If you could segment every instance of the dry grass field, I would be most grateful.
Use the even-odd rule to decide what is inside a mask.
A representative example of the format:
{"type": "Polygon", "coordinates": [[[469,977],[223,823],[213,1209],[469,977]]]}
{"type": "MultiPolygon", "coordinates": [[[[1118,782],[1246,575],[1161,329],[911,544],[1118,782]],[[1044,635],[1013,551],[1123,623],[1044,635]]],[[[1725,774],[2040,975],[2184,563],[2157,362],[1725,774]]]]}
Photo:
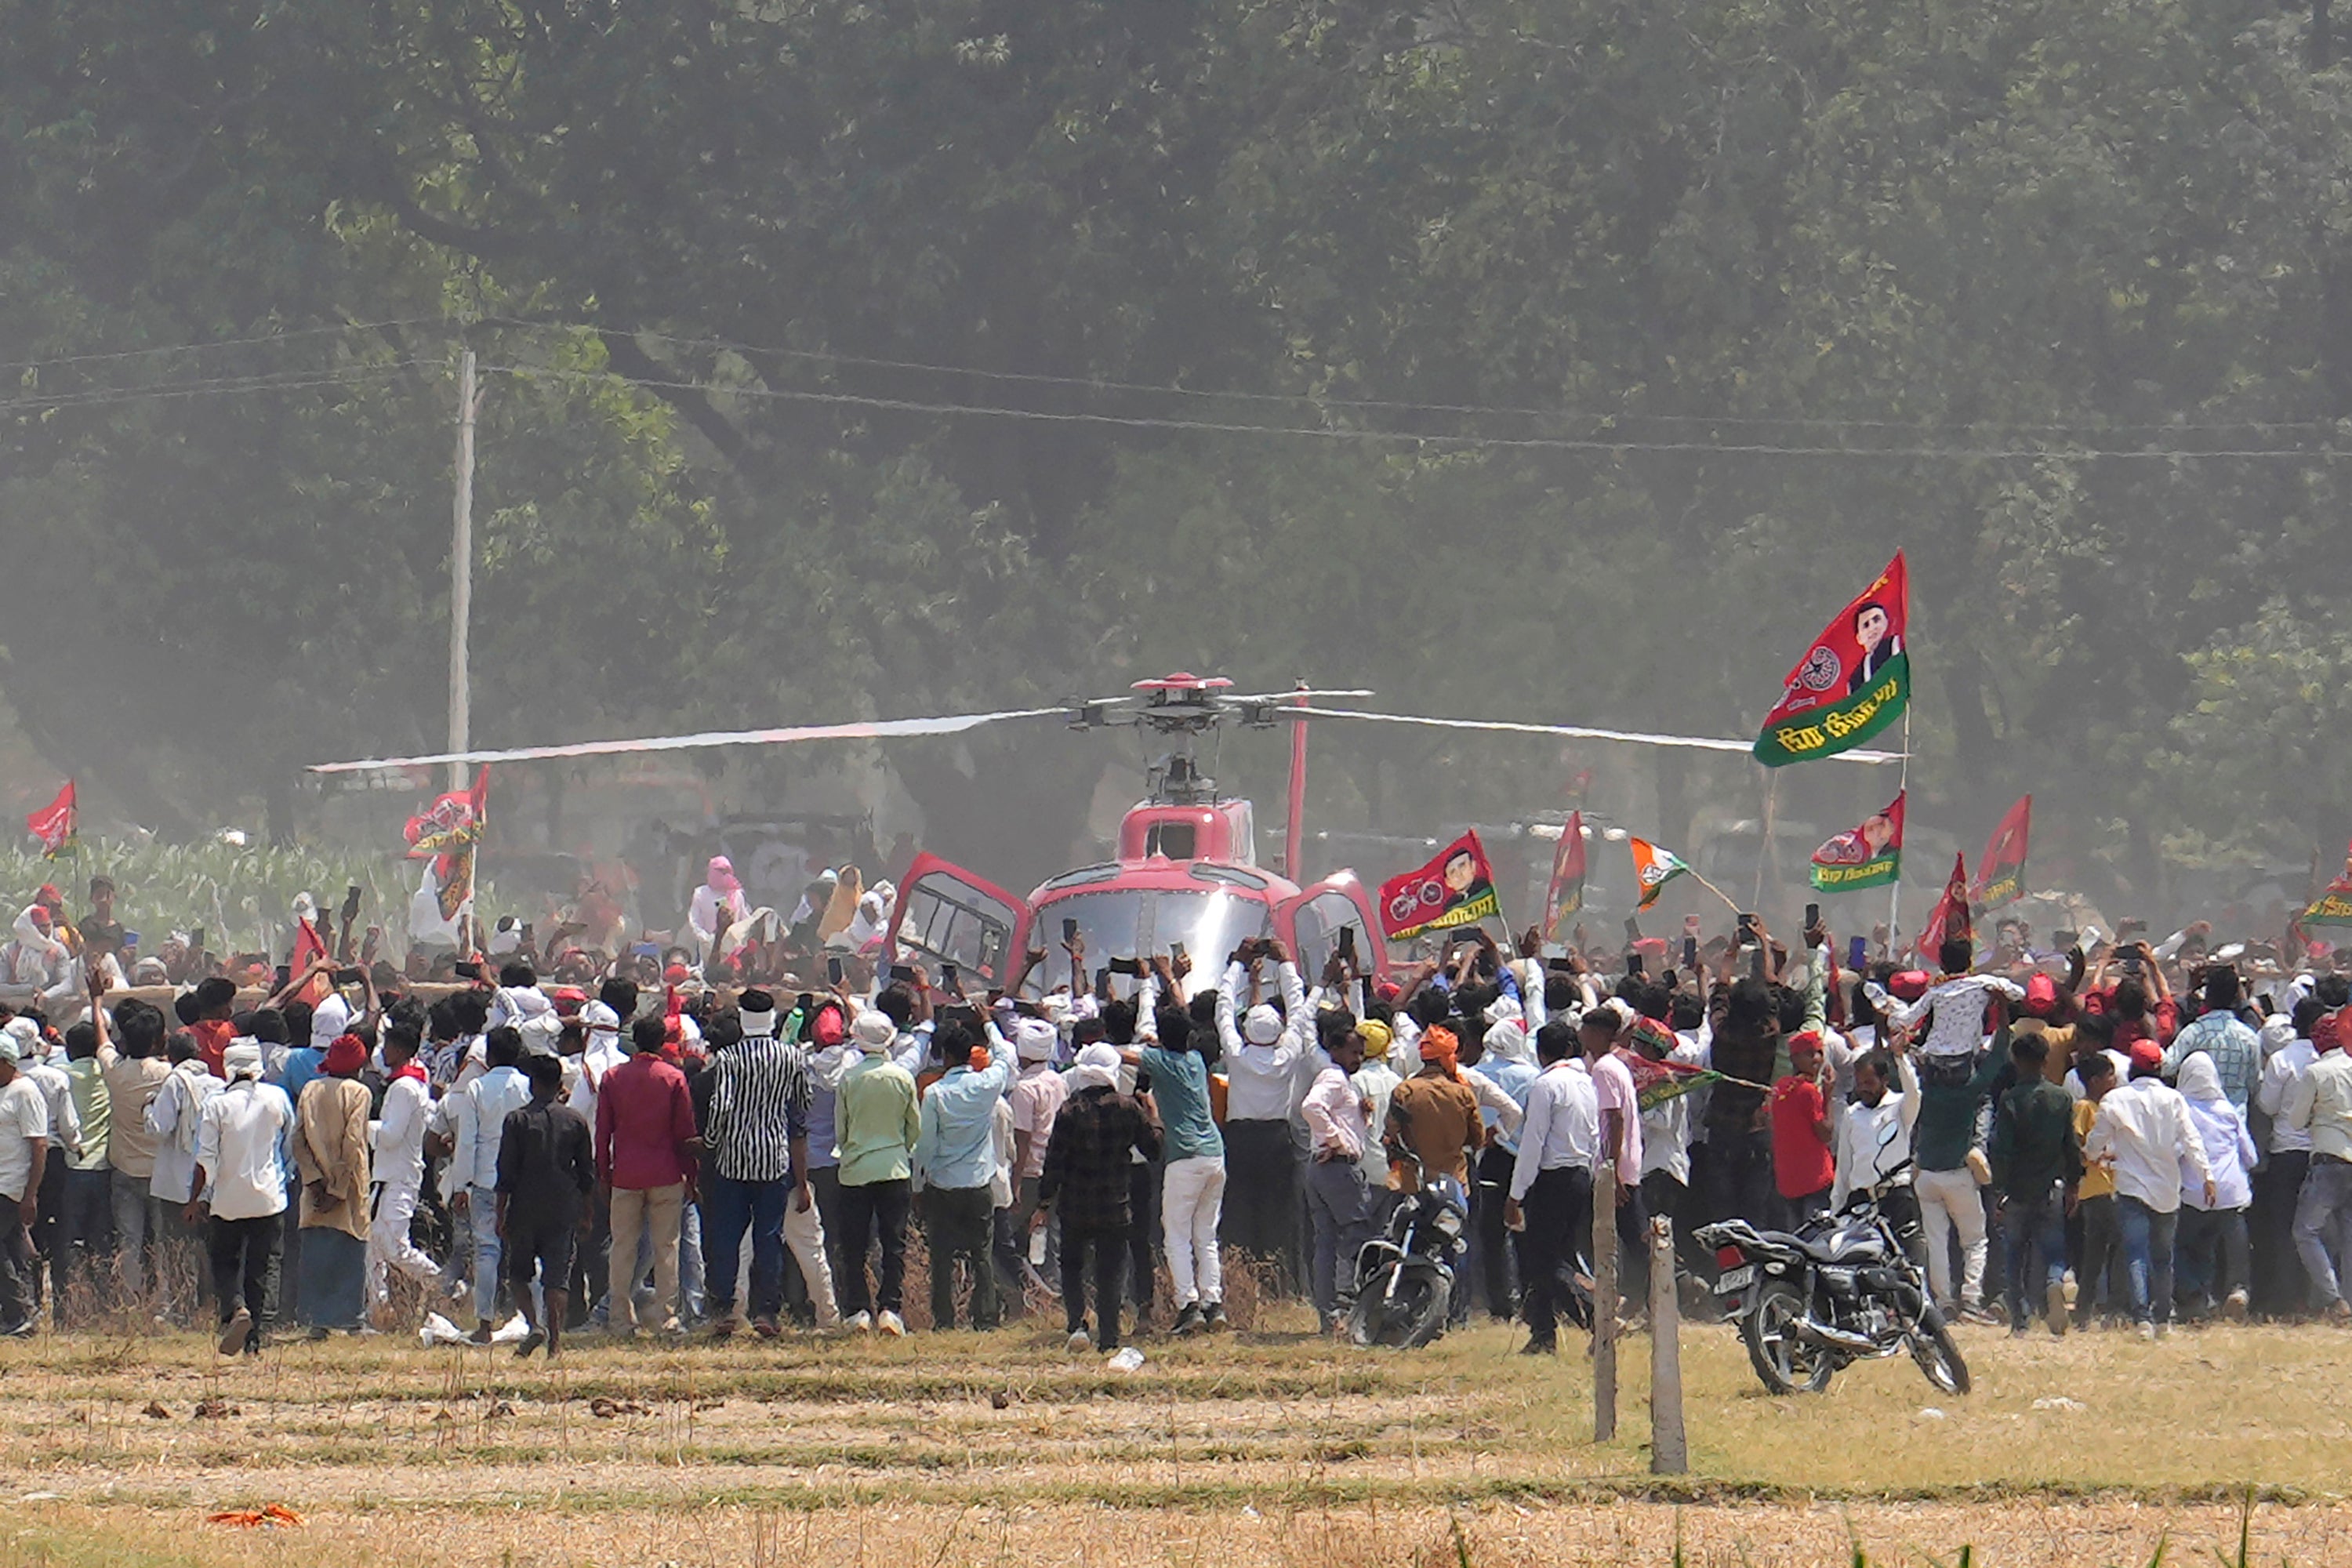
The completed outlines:
{"type": "Polygon", "coordinates": [[[226,1364],[196,1336],[71,1336],[0,1347],[1,1568],[237,1563],[865,1568],[1160,1563],[1174,1568],[1486,1568],[1507,1564],[1917,1563],[2130,1564],[2238,1558],[2242,1499],[2254,1488],[2250,1561],[2305,1566],[2352,1563],[2352,1508],[2343,1492],[2352,1336],[2323,1330],[2215,1329],[2154,1344],[2108,1333],[2013,1342],[1995,1330],[1965,1331],[1978,1391],[1967,1399],[1938,1398],[1906,1361],[1851,1368],[1822,1398],[1766,1397],[1728,1330],[1688,1326],[1684,1337],[1693,1476],[1670,1483],[1648,1476],[1646,1338],[1626,1342],[1620,1439],[1592,1445],[1585,1360],[1524,1361],[1511,1332],[1484,1324],[1408,1355],[1343,1351],[1272,1311],[1260,1332],[1148,1345],[1145,1368],[1121,1375],[1039,1329],[875,1341],[672,1345],[582,1342],[558,1365],[388,1338],[274,1346],[257,1363],[226,1364]],[[209,1513],[273,1503],[299,1512],[301,1527],[253,1531],[207,1522],[209,1513]]]}

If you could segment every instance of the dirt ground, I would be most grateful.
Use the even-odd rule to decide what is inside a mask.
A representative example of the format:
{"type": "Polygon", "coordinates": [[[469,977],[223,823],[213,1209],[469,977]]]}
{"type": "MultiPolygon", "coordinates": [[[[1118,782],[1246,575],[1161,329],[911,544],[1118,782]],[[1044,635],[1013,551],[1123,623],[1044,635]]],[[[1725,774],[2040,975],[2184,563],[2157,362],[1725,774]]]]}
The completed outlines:
{"type": "Polygon", "coordinates": [[[73,1336],[0,1348],[0,1496],[13,1500],[0,1564],[323,1563],[636,1564],[1136,1563],[1304,1565],[1716,1563],[1937,1562],[2130,1563],[2237,1554],[2243,1496],[2252,1487],[2252,1559],[2300,1565],[2352,1562],[2352,1504],[2339,1496],[2352,1336],[2316,1329],[2218,1329],[2151,1345],[2126,1336],[1965,1337],[1978,1387],[1965,1400],[1937,1395],[1906,1361],[1851,1368],[1823,1397],[1766,1397],[1726,1330],[1684,1330],[1692,1475],[1665,1481],[1649,1475],[1646,1338],[1625,1343],[1619,1438],[1594,1445],[1586,1359],[1521,1359],[1510,1330],[1483,1325],[1407,1356],[1345,1351],[1272,1322],[1270,1331],[1149,1345],[1143,1370],[1121,1374],[1044,1331],[725,1346],[583,1342],[559,1365],[385,1338],[276,1346],[257,1363],[225,1364],[196,1336],[73,1336]],[[300,1528],[249,1530],[207,1522],[210,1513],[276,1503],[303,1516],[300,1528]]]}

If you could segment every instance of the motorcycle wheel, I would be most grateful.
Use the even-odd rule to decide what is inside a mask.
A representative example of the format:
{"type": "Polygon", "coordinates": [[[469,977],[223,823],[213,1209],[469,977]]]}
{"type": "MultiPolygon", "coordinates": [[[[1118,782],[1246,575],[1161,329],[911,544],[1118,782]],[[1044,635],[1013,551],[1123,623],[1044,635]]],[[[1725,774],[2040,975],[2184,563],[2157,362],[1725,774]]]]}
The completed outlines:
{"type": "Polygon", "coordinates": [[[1970,1392],[1970,1375],[1966,1363],[1947,1325],[1938,1319],[1931,1325],[1924,1322],[1913,1331],[1909,1340],[1912,1355],[1929,1383],[1943,1393],[1965,1395],[1970,1392]]]}
{"type": "Polygon", "coordinates": [[[1446,1327],[1451,1286],[1444,1275],[1433,1268],[1423,1266],[1392,1265],[1362,1286],[1348,1317],[1348,1334],[1354,1344],[1368,1347],[1407,1349],[1426,1345],[1441,1336],[1446,1327]],[[1398,1269],[1402,1269],[1391,1299],[1389,1281],[1398,1269]]]}
{"type": "Polygon", "coordinates": [[[1798,1339],[1794,1325],[1806,1315],[1802,1294],[1786,1280],[1768,1280],[1741,1320],[1741,1331],[1756,1373],[1768,1390],[1776,1394],[1822,1392],[1836,1371],[1836,1362],[1826,1352],[1798,1339]]]}

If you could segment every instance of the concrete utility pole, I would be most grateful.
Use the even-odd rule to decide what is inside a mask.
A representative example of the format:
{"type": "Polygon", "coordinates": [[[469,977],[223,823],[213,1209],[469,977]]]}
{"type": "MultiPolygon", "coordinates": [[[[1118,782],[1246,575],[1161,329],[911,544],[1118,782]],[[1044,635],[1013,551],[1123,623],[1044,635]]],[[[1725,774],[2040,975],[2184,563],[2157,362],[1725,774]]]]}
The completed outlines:
{"type": "MultiPolygon", "coordinates": [[[[453,523],[448,731],[448,751],[464,752],[469,748],[470,711],[469,647],[472,550],[472,500],[476,416],[478,405],[476,354],[467,348],[461,360],[453,523]]],[[[467,786],[466,764],[453,762],[449,770],[449,789],[461,790],[467,786]]]]}

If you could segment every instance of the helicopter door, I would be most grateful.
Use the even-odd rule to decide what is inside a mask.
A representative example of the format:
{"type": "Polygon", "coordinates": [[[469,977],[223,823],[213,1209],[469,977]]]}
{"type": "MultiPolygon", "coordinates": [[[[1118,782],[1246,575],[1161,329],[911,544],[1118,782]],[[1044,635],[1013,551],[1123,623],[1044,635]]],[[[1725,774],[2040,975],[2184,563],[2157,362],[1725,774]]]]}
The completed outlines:
{"type": "Polygon", "coordinates": [[[1360,881],[1348,875],[1316,884],[1281,906],[1277,920],[1297,959],[1303,978],[1318,978],[1330,957],[1339,950],[1340,929],[1350,929],[1355,954],[1365,973],[1384,978],[1388,970],[1387,948],[1378,934],[1379,929],[1360,881]]]}
{"type": "Polygon", "coordinates": [[[976,978],[991,988],[1005,985],[1017,938],[1032,918],[1027,902],[950,862],[925,853],[918,858],[905,879],[891,921],[886,950],[887,962],[909,962],[918,954],[934,964],[953,963],[963,976],[976,978]]]}

